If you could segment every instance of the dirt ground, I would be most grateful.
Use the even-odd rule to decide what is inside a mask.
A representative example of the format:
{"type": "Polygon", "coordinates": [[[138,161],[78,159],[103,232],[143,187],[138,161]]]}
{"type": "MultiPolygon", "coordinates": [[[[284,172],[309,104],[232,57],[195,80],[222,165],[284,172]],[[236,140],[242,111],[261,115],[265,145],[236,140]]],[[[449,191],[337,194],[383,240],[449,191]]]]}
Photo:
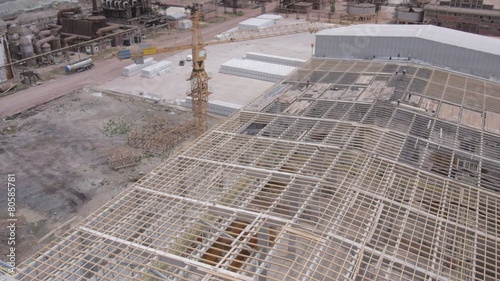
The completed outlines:
{"type": "MultiPolygon", "coordinates": [[[[134,97],[83,89],[75,91],[57,99],[24,112],[13,119],[0,124],[0,171],[16,174],[17,246],[18,262],[25,259],[51,239],[46,239],[39,244],[39,239],[68,220],[73,218],[72,224],[89,215],[124,189],[130,184],[155,167],[162,161],[193,138],[188,139],[162,156],[143,154],[140,149],[133,149],[138,165],[116,171],[110,166],[107,154],[110,149],[127,146],[127,134],[132,127],[144,125],[150,116],[165,116],[169,124],[178,125],[193,119],[191,111],[161,105],[134,97]]],[[[0,255],[5,256],[7,252],[7,228],[0,224],[0,255]]],[[[1,222],[6,222],[6,210],[1,210],[1,222]]],[[[1,206],[8,206],[4,195],[0,200],[1,206]]],[[[214,125],[218,120],[214,118],[209,121],[209,125],[214,125]]],[[[51,236],[52,240],[67,227],[51,236]]]]}

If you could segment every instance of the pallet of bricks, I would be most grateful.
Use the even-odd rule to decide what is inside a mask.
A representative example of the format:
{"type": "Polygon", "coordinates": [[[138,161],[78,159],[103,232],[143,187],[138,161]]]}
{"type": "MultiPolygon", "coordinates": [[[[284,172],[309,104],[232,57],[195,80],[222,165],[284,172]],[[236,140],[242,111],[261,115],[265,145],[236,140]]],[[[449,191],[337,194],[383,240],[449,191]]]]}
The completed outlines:
{"type": "Polygon", "coordinates": [[[141,77],[150,78],[154,77],[155,76],[160,76],[165,74],[171,71],[173,67],[173,66],[172,62],[168,61],[161,61],[155,64],[154,64],[142,69],[141,72],[141,77]]]}
{"type": "Polygon", "coordinates": [[[156,63],[157,62],[152,59],[154,58],[145,58],[143,64],[132,64],[123,68],[123,76],[130,77],[140,73],[143,68],[147,67],[156,63]]]}

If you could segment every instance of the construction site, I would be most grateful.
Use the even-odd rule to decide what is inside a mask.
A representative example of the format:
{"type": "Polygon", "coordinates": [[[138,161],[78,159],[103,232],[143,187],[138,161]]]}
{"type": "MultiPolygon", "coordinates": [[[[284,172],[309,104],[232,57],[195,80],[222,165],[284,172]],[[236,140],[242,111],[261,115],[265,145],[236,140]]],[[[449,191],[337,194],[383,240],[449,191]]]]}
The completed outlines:
{"type": "MultiPolygon", "coordinates": [[[[179,40],[174,46],[136,45],[117,48],[110,59],[96,62],[92,70],[70,76],[88,80],[83,88],[41,101],[39,97],[27,96],[39,103],[16,112],[3,109],[2,102],[21,109],[22,91],[0,99],[1,132],[0,169],[17,174],[17,259],[14,265],[4,258],[0,264],[7,280],[367,280],[500,280],[500,272],[500,66],[499,39],[434,26],[370,24],[357,25],[343,21],[320,23],[274,14],[260,14],[240,20],[229,29],[206,37],[202,15],[196,10],[190,16],[190,43],[179,40]]],[[[1,254],[9,252],[6,231],[0,241],[1,254]]],[[[57,85],[56,81],[40,85],[46,94],[57,85]]],[[[111,1],[108,15],[118,16],[111,1]]],[[[6,226],[10,221],[6,214],[1,220],[6,226]]]]}

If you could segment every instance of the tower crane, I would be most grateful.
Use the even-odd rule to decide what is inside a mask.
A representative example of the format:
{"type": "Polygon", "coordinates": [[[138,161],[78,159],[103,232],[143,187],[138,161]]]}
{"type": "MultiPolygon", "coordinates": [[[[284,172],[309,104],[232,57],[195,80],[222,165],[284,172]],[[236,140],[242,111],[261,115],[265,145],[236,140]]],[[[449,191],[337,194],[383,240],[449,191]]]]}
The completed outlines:
{"type": "Polygon", "coordinates": [[[143,57],[161,53],[173,52],[192,49],[192,70],[191,74],[187,80],[190,81],[191,88],[187,95],[192,98],[192,108],[194,115],[194,125],[197,138],[204,133],[208,128],[207,122],[208,104],[208,96],[211,94],[208,88],[208,81],[210,78],[206,72],[204,63],[207,57],[205,47],[208,46],[236,42],[263,38],[286,35],[305,32],[309,32],[312,34],[324,29],[333,28],[337,26],[333,24],[317,22],[306,22],[288,25],[277,25],[257,30],[240,30],[233,32],[226,32],[215,36],[211,41],[203,42],[200,26],[200,12],[196,11],[192,14],[192,42],[188,45],[158,48],[154,46],[140,50],[131,51],[129,48],[112,53],[115,57],[121,60],[126,59],[133,59],[137,63],[143,63],[143,57]]]}

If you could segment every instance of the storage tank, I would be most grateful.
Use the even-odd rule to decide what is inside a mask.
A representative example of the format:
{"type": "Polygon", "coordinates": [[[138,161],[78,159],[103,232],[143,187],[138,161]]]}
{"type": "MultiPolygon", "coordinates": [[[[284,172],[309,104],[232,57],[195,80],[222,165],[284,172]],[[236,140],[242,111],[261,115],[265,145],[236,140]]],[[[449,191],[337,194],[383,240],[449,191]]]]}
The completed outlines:
{"type": "Polygon", "coordinates": [[[42,46],[41,51],[42,49],[42,53],[50,52],[51,51],[51,47],[49,43],[44,43],[42,46]]]}
{"type": "Polygon", "coordinates": [[[29,28],[25,27],[21,27],[20,30],[20,36],[33,35],[32,31],[29,28]]]}
{"type": "MultiPolygon", "coordinates": [[[[6,45],[8,44],[4,35],[0,36],[0,65],[3,65],[9,62],[10,55],[7,51],[6,45]]],[[[12,67],[4,67],[0,68],[0,83],[2,83],[12,78],[12,67]]]]}
{"type": "Polygon", "coordinates": [[[8,34],[7,39],[8,37],[8,40],[13,42],[14,41],[18,41],[20,38],[18,34],[16,33],[12,33],[14,34],[8,34]]]}
{"type": "Polygon", "coordinates": [[[94,64],[91,58],[87,58],[87,59],[82,60],[66,66],[65,69],[66,72],[76,71],[83,68],[88,67],[89,67],[94,64]]]}
{"type": "Polygon", "coordinates": [[[56,35],[55,37],[54,35],[54,40],[53,40],[50,42],[52,50],[56,50],[61,49],[61,41],[60,36],[56,35]]]}
{"type": "Polygon", "coordinates": [[[31,41],[29,38],[29,36],[22,36],[20,39],[19,44],[22,58],[28,58],[34,56],[34,49],[31,41]]]}
{"type": "Polygon", "coordinates": [[[395,8],[395,17],[397,22],[414,22],[418,23],[423,22],[423,16],[424,14],[423,9],[415,7],[400,6],[395,8]]]}
{"type": "Polygon", "coordinates": [[[349,16],[359,17],[373,15],[377,12],[375,11],[376,7],[374,4],[366,3],[349,3],[347,6],[347,12],[349,16]]]}
{"type": "Polygon", "coordinates": [[[40,31],[38,27],[34,25],[30,26],[29,27],[30,31],[34,34],[38,33],[40,31]]]}

